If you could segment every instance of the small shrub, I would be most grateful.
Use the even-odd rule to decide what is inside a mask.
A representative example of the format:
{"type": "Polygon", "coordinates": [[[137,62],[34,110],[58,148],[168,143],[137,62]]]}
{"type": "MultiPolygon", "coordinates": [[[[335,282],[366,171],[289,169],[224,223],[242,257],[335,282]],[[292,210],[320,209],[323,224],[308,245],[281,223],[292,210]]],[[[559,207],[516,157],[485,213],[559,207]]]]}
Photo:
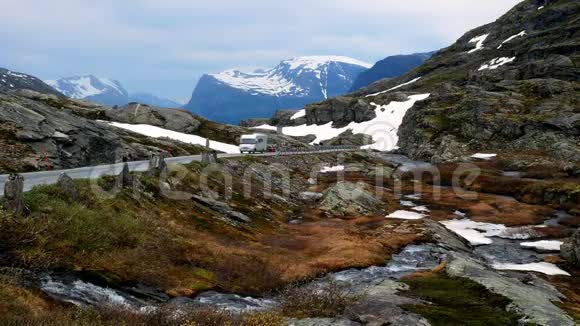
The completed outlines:
{"type": "Polygon", "coordinates": [[[336,317],[344,314],[349,307],[357,304],[363,300],[364,296],[360,294],[354,293],[333,280],[323,284],[312,284],[306,285],[302,283],[296,283],[281,291],[279,308],[283,315],[295,318],[322,317],[336,317]]]}

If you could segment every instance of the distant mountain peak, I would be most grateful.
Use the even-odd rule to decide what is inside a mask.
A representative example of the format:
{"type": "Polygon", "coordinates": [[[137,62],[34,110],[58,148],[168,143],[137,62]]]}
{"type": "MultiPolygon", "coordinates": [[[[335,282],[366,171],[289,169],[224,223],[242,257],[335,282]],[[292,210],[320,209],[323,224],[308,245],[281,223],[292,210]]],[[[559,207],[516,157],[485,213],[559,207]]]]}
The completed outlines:
{"type": "Polygon", "coordinates": [[[46,83],[54,88],[68,97],[78,99],[86,99],[93,100],[96,102],[109,105],[125,104],[128,93],[118,81],[109,78],[99,77],[92,75],[82,75],[53,80],[47,80],[46,83]]]}
{"type": "Polygon", "coordinates": [[[51,94],[61,96],[63,95],[61,94],[41,80],[31,75],[26,74],[12,71],[4,68],[0,68],[0,91],[9,91],[21,89],[25,89],[32,90],[37,92],[51,94]]]}
{"type": "Polygon", "coordinates": [[[274,67],[265,69],[264,68],[247,71],[240,69],[230,69],[219,73],[203,75],[198,83],[190,101],[185,107],[195,113],[220,122],[237,123],[242,119],[254,117],[269,117],[277,110],[283,108],[300,108],[307,104],[347,93],[358,75],[373,65],[368,63],[344,56],[305,56],[284,60],[274,67]]]}

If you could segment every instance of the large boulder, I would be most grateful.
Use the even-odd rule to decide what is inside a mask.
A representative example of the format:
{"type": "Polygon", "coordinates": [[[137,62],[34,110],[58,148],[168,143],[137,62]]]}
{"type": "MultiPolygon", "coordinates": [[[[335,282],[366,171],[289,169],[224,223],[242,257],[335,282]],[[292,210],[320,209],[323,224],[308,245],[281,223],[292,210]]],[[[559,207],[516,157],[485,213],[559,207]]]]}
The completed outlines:
{"type": "Polygon", "coordinates": [[[561,247],[561,256],[567,261],[573,265],[580,267],[580,227],[574,234],[571,238],[564,242],[561,247]]]}
{"type": "Polygon", "coordinates": [[[355,217],[360,216],[380,214],[384,213],[385,204],[366,189],[366,185],[362,183],[339,182],[334,186],[326,190],[319,206],[320,210],[325,211],[328,215],[348,217],[355,217]]]}
{"type": "Polygon", "coordinates": [[[186,111],[174,109],[158,108],[143,104],[131,103],[125,107],[120,109],[106,111],[106,115],[111,120],[123,123],[138,124],[147,124],[179,132],[188,133],[193,133],[197,131],[201,125],[201,121],[192,114],[186,111]]]}

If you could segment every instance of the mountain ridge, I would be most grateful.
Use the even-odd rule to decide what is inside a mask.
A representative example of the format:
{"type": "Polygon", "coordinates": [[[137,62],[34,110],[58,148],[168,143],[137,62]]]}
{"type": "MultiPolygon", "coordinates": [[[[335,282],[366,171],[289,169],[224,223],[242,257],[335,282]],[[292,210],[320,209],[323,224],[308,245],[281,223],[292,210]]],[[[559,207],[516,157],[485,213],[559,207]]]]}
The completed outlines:
{"type": "Polygon", "coordinates": [[[213,120],[230,123],[237,123],[244,118],[267,117],[279,108],[300,108],[307,104],[331,97],[347,93],[358,74],[369,68],[370,64],[352,58],[337,56],[306,56],[281,61],[278,65],[272,68],[248,72],[232,69],[215,74],[207,74],[202,76],[192,94],[192,98],[184,108],[213,120]]]}

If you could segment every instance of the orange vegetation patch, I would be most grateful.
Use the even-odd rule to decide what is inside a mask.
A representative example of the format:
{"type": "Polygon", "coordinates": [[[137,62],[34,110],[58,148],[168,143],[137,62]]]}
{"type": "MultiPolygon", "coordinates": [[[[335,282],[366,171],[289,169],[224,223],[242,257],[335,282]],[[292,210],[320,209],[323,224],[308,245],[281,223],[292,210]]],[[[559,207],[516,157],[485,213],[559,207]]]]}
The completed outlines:
{"type": "MultiPolygon", "coordinates": [[[[524,204],[510,197],[472,192],[467,192],[463,190],[449,187],[439,187],[435,186],[421,185],[420,189],[421,199],[412,201],[418,204],[425,205],[431,210],[430,217],[438,221],[451,219],[459,217],[453,214],[457,210],[466,213],[469,218],[475,221],[480,222],[503,224],[510,226],[527,225],[539,224],[552,216],[554,212],[553,209],[544,206],[524,204]]],[[[415,189],[411,186],[406,186],[403,190],[404,193],[414,193],[415,189]]]]}

